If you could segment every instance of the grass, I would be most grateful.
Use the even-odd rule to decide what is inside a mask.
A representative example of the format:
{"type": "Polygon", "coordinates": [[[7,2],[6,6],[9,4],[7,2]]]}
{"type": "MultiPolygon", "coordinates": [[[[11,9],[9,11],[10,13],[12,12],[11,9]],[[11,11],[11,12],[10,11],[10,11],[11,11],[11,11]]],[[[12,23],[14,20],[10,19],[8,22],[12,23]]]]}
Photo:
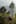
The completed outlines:
{"type": "MultiPolygon", "coordinates": [[[[14,23],[15,24],[16,22],[16,18],[13,17],[14,23]]],[[[4,17],[5,16],[9,16],[9,14],[4,14],[4,17]]],[[[0,13],[0,16],[2,16],[3,14],[4,13],[0,13]]]]}
{"type": "Polygon", "coordinates": [[[0,16],[4,15],[5,16],[9,16],[9,14],[4,14],[6,13],[2,14],[4,13],[0,13],[0,16]]]}

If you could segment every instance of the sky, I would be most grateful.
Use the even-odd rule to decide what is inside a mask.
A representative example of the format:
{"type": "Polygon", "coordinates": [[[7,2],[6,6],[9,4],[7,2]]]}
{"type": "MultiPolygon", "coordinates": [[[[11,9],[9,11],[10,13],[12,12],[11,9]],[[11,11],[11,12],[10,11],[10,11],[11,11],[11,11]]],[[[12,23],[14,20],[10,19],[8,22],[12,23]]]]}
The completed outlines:
{"type": "Polygon", "coordinates": [[[16,0],[0,0],[0,6],[9,6],[9,4],[13,1],[14,4],[16,4],[16,0]]]}
{"type": "Polygon", "coordinates": [[[0,0],[0,7],[3,6],[7,6],[5,7],[9,6],[9,4],[13,1],[13,2],[15,5],[16,7],[16,0],[4,0],[0,0]]]}

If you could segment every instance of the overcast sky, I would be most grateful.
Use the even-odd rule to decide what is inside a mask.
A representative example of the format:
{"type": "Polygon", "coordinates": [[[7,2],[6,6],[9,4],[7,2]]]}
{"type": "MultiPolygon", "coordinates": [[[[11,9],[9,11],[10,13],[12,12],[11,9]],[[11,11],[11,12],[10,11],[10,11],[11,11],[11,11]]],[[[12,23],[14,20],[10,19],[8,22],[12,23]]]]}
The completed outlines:
{"type": "Polygon", "coordinates": [[[3,6],[9,6],[9,4],[13,1],[13,2],[15,5],[16,7],[16,0],[4,0],[0,0],[0,7],[3,6]]]}
{"type": "Polygon", "coordinates": [[[16,0],[4,0],[0,0],[0,6],[9,6],[9,4],[13,1],[13,2],[16,6],[16,0]]]}

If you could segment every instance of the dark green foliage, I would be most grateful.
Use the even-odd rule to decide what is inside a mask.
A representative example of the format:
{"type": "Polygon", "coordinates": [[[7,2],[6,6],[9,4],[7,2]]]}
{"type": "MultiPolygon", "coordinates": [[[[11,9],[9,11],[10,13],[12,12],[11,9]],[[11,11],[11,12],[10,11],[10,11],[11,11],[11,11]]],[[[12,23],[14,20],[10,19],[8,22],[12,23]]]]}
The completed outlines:
{"type": "Polygon", "coordinates": [[[3,14],[6,10],[5,7],[1,7],[1,11],[3,14]],[[5,11],[2,11],[3,10],[5,11]]]}
{"type": "Polygon", "coordinates": [[[16,17],[16,14],[15,15],[16,17]]]}
{"type": "Polygon", "coordinates": [[[9,8],[14,8],[14,3],[12,2],[9,6],[9,8]]]}
{"type": "Polygon", "coordinates": [[[15,14],[15,19],[16,17],[16,12],[15,14]]]}

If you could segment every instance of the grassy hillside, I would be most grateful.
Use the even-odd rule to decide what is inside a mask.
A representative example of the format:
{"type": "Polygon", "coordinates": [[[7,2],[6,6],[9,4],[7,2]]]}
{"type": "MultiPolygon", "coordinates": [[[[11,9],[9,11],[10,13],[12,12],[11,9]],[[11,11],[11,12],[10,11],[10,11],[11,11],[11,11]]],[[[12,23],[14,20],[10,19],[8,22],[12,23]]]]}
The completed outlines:
{"type": "MultiPolygon", "coordinates": [[[[16,24],[16,18],[13,17],[14,22],[12,21],[14,24],[16,24]]],[[[4,14],[4,17],[5,16],[9,16],[9,14],[4,14]]],[[[4,13],[0,13],[0,16],[2,16],[3,14],[4,13]]]]}
{"type": "Polygon", "coordinates": [[[4,13],[0,13],[0,16],[4,15],[5,16],[9,16],[9,14],[4,14],[6,13],[2,14],[4,13]]]}

